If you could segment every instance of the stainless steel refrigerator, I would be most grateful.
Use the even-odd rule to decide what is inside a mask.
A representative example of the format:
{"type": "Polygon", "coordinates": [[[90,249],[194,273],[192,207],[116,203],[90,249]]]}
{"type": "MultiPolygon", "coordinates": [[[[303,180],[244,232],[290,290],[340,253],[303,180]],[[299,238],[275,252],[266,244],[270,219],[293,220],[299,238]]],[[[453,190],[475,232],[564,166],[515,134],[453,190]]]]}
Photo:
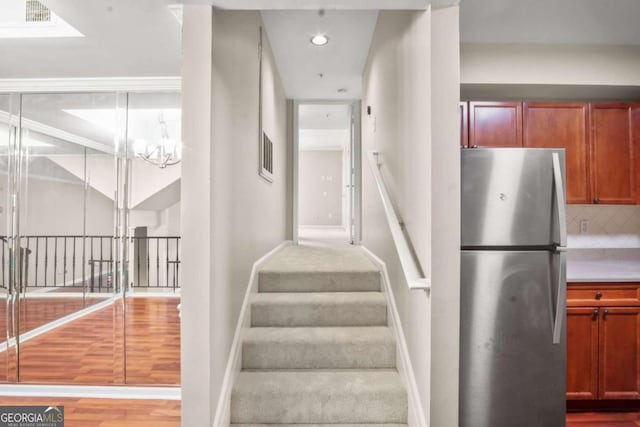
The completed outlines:
{"type": "Polygon", "coordinates": [[[564,150],[500,148],[496,149],[462,149],[461,311],[460,386],[459,426],[464,427],[552,427],[565,426],[566,354],[566,222],[564,150]]]}

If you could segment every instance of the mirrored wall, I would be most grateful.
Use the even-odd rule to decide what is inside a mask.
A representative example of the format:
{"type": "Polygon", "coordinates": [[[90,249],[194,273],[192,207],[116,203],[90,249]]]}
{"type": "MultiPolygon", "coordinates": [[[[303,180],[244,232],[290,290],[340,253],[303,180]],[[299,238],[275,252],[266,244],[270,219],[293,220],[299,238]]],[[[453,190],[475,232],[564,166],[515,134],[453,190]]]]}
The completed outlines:
{"type": "Polygon", "coordinates": [[[2,267],[0,332],[4,335],[0,347],[0,382],[56,384],[138,384],[179,385],[180,347],[178,306],[181,284],[179,280],[180,258],[180,93],[29,93],[0,95],[0,223],[2,267]]]}

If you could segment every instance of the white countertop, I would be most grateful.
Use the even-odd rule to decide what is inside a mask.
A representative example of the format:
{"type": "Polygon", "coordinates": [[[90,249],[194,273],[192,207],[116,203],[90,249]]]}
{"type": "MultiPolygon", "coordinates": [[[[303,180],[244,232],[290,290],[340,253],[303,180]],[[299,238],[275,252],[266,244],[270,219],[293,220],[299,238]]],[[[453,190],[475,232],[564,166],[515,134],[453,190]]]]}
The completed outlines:
{"type": "Polygon", "coordinates": [[[567,282],[640,282],[640,248],[618,249],[570,249],[568,250],[567,265],[567,282]]]}

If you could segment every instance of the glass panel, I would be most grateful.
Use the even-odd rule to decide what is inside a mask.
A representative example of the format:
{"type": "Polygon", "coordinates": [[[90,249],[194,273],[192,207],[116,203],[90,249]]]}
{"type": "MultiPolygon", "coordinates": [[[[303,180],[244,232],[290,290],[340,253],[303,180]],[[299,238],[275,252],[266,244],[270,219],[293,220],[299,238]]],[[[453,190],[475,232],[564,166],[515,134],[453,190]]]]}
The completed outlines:
{"type": "Polygon", "coordinates": [[[126,383],[131,384],[153,384],[180,385],[180,321],[177,307],[179,303],[180,191],[181,164],[177,163],[180,157],[181,115],[181,101],[179,93],[130,93],[128,99],[128,139],[130,143],[129,154],[131,158],[129,212],[129,277],[126,301],[127,317],[125,325],[126,343],[126,383]]]}
{"type": "MultiPolygon", "coordinates": [[[[0,246],[0,254],[2,261],[0,268],[0,375],[0,382],[7,382],[11,376],[9,370],[9,360],[15,360],[15,346],[10,346],[12,335],[11,331],[12,303],[10,296],[9,273],[10,261],[9,238],[8,240],[11,217],[10,200],[9,163],[10,143],[15,133],[11,130],[15,128],[15,118],[11,120],[13,113],[12,104],[12,96],[5,94],[0,94],[0,246]]],[[[13,99],[18,99],[14,95],[13,99]]]]}
{"type": "Polygon", "coordinates": [[[22,96],[22,108],[20,142],[21,165],[20,184],[20,242],[24,275],[21,281],[19,340],[19,381],[45,383],[82,383],[105,384],[118,382],[114,373],[115,341],[118,328],[116,308],[112,300],[114,292],[113,280],[114,206],[116,179],[114,163],[115,144],[118,126],[117,99],[115,94],[28,94],[22,96]]]}

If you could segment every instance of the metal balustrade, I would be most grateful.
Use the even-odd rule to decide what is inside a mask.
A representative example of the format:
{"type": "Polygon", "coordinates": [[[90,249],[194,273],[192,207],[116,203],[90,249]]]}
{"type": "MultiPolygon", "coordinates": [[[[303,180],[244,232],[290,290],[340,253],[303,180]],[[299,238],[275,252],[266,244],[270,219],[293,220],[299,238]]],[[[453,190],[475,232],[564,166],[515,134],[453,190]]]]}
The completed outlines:
{"type": "MultiPolygon", "coordinates": [[[[114,286],[119,289],[119,271],[120,262],[117,258],[119,237],[106,235],[27,235],[20,238],[21,255],[18,264],[21,270],[21,289],[54,288],[85,289],[89,292],[113,292],[114,286]]],[[[157,236],[135,237],[128,237],[129,251],[129,287],[134,288],[165,289],[179,290],[180,236],[157,236]]],[[[8,282],[10,249],[8,244],[10,237],[0,236],[2,243],[0,253],[2,257],[1,286],[6,289],[8,282]]]]}

